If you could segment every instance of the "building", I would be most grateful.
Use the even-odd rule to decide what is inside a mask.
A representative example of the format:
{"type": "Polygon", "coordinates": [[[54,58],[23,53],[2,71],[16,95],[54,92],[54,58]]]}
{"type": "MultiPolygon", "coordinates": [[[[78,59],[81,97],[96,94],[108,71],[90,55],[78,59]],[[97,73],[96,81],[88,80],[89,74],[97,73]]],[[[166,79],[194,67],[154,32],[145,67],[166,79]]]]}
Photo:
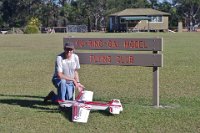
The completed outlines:
{"type": "Polygon", "coordinates": [[[149,8],[129,8],[131,9],[126,9],[122,11],[109,15],[109,22],[108,31],[111,32],[124,32],[145,31],[167,31],[168,29],[168,18],[170,14],[165,12],[163,12],[149,8]]]}

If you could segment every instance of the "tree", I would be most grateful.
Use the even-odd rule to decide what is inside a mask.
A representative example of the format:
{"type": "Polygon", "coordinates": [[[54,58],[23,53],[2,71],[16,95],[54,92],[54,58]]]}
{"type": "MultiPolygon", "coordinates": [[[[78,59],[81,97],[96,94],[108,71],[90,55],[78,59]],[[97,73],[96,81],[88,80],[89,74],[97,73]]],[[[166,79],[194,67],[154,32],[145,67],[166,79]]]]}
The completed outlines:
{"type": "Polygon", "coordinates": [[[104,17],[106,4],[106,0],[79,0],[78,3],[78,7],[80,10],[80,11],[85,13],[85,15],[84,15],[87,19],[89,27],[88,25],[88,31],[91,31],[91,29],[98,30],[99,28],[100,22],[104,17]]]}
{"type": "Polygon", "coordinates": [[[42,8],[38,8],[41,4],[41,0],[3,0],[2,7],[1,6],[2,14],[3,14],[2,17],[5,23],[10,27],[15,26],[13,27],[18,27],[25,26],[28,21],[31,17],[38,16],[40,15],[40,9],[42,8]]]}
{"type": "Polygon", "coordinates": [[[3,19],[2,15],[3,17],[3,11],[2,10],[3,6],[3,2],[1,0],[0,3],[0,27],[2,27],[4,22],[3,19]]]}
{"type": "Polygon", "coordinates": [[[157,9],[159,4],[158,5],[158,0],[149,0],[150,6],[152,9],[157,9]]]}
{"type": "Polygon", "coordinates": [[[101,27],[105,27],[107,18],[110,14],[118,12],[123,10],[127,8],[150,8],[148,7],[170,13],[170,27],[177,26],[178,20],[182,20],[186,23],[184,24],[189,27],[189,30],[193,30],[195,26],[200,23],[200,11],[199,13],[200,5],[200,0],[173,0],[172,3],[168,3],[167,1],[160,3],[156,0],[0,0],[0,27],[24,27],[32,17],[38,18],[41,22],[42,26],[47,27],[62,26],[66,26],[70,24],[83,24],[88,25],[88,31],[95,30],[100,30],[101,27]]]}
{"type": "Polygon", "coordinates": [[[42,21],[43,26],[48,27],[53,27],[58,25],[59,16],[60,10],[59,6],[57,4],[57,0],[44,0],[44,2],[41,8],[41,11],[40,18],[42,21]]]}
{"type": "Polygon", "coordinates": [[[189,31],[193,31],[195,30],[195,26],[196,28],[200,23],[199,15],[200,11],[200,0],[174,0],[173,2],[177,3],[176,4],[177,9],[178,7],[178,14],[180,14],[181,18],[184,22],[186,27],[187,27],[189,31]]]}
{"type": "Polygon", "coordinates": [[[175,6],[173,4],[166,1],[165,1],[161,3],[159,3],[158,2],[157,9],[161,11],[170,13],[169,20],[169,27],[172,28],[177,27],[178,22],[180,19],[178,15],[177,14],[177,10],[175,6]]]}

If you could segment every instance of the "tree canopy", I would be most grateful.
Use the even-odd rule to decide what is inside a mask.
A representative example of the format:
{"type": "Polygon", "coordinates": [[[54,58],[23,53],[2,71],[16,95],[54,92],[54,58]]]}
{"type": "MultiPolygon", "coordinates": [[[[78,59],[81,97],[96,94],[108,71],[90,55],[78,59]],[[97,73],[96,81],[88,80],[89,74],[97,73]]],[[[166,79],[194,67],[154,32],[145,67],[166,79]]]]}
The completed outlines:
{"type": "Polygon", "coordinates": [[[172,0],[172,4],[165,0],[165,1],[161,3],[156,0],[0,0],[0,28],[9,27],[23,27],[27,25],[31,18],[38,18],[42,27],[64,27],[71,24],[83,24],[88,25],[89,29],[97,30],[101,27],[106,26],[107,19],[109,14],[121,11],[127,8],[151,8],[162,11],[170,13],[169,26],[174,27],[178,25],[178,21],[182,21],[186,27],[187,26],[191,31],[194,26],[198,26],[200,23],[200,0],[172,0]]]}

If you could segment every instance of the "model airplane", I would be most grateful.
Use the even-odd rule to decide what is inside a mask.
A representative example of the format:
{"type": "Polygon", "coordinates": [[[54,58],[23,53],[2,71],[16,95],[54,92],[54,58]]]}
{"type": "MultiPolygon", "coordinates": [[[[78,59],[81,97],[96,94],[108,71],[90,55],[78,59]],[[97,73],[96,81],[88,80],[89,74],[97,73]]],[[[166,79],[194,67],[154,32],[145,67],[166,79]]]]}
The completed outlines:
{"type": "Polygon", "coordinates": [[[61,102],[58,104],[62,107],[72,107],[72,121],[74,122],[78,122],[87,123],[90,111],[91,110],[110,110],[108,111],[112,114],[119,114],[122,110],[123,112],[123,108],[121,104],[120,100],[116,99],[114,99],[106,103],[102,102],[96,102],[92,101],[93,97],[93,92],[91,91],[81,91],[78,95],[74,101],[71,101],[67,100],[63,102],[61,102]]]}

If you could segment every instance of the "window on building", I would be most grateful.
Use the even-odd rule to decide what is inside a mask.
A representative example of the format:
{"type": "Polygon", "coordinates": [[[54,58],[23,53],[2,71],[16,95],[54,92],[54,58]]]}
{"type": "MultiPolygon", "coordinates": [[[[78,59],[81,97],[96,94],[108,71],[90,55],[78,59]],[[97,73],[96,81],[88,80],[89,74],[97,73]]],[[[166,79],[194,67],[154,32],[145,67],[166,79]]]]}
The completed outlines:
{"type": "Polygon", "coordinates": [[[150,16],[151,20],[149,21],[153,23],[158,23],[163,22],[162,17],[163,16],[150,16]]]}
{"type": "Polygon", "coordinates": [[[120,21],[120,23],[125,23],[126,21],[126,20],[121,18],[120,21]]]}

